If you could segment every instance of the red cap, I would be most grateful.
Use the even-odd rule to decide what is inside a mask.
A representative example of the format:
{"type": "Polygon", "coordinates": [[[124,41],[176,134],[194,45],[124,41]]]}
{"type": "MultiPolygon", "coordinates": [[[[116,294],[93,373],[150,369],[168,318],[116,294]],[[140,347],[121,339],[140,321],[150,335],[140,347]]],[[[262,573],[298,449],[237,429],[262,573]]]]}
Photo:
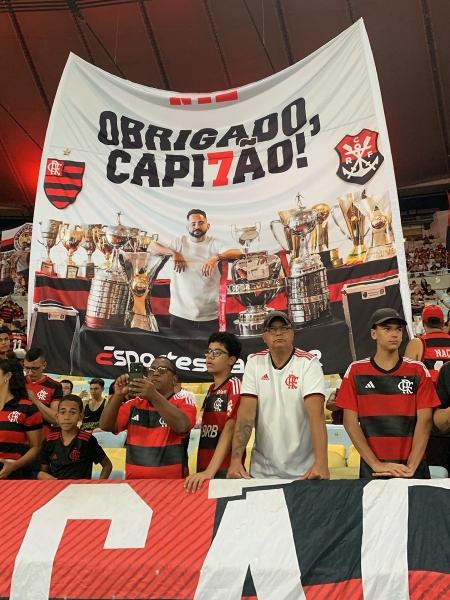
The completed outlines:
{"type": "Polygon", "coordinates": [[[437,305],[428,305],[423,308],[422,314],[422,322],[435,322],[444,323],[444,315],[442,309],[437,305]]]}

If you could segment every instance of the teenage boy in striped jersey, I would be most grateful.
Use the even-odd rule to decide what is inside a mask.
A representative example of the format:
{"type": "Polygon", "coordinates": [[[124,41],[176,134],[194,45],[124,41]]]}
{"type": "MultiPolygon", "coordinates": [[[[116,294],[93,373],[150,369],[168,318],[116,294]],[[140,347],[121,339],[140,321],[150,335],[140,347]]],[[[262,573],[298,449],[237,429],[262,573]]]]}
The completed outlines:
{"type": "Polygon", "coordinates": [[[241,352],[241,344],[235,335],[225,332],[217,332],[210,336],[208,342],[208,348],[205,353],[207,370],[213,375],[214,381],[209,388],[202,407],[202,413],[201,432],[197,460],[197,473],[190,475],[185,482],[186,491],[194,492],[201,487],[204,481],[214,478],[225,478],[230,463],[231,453],[231,445],[237,411],[240,399],[240,379],[231,376],[231,371],[241,352]]]}
{"type": "Polygon", "coordinates": [[[399,355],[405,321],[396,310],[388,308],[376,310],[371,318],[371,337],[376,343],[376,351],[373,357],[353,362],[348,369],[342,382],[336,404],[344,410],[344,426],[361,457],[360,478],[385,477],[431,478],[424,456],[432,425],[433,408],[440,405],[430,374],[423,364],[399,355]]]}

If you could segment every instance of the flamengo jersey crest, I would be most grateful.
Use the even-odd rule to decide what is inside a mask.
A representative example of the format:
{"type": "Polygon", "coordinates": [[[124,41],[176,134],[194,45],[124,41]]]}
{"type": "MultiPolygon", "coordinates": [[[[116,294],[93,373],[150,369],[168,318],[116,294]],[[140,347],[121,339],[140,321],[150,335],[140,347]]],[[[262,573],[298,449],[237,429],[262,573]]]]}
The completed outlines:
{"type": "Polygon", "coordinates": [[[347,135],[339,142],[335,148],[338,153],[340,160],[339,167],[337,171],[337,175],[346,182],[364,185],[370,180],[380,167],[384,160],[384,158],[377,147],[378,133],[369,129],[362,129],[358,135],[347,135]]]}
{"type": "Polygon", "coordinates": [[[49,201],[57,208],[61,209],[65,208],[74,202],[82,188],[82,183],[85,167],[85,163],[51,158],[47,158],[44,181],[44,191],[49,201]]]}

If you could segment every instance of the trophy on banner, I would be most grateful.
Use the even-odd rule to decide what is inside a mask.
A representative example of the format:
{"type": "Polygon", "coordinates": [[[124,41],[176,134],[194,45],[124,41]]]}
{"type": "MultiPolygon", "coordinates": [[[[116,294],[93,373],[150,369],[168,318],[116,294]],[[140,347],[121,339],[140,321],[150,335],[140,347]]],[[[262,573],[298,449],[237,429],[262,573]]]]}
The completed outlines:
{"type": "Polygon", "coordinates": [[[59,230],[59,236],[62,244],[68,252],[66,275],[67,278],[75,278],[78,274],[78,267],[73,259],[73,255],[78,249],[84,237],[84,231],[80,225],[76,225],[63,223],[59,230]]]}
{"type": "Polygon", "coordinates": [[[46,259],[41,262],[40,271],[48,275],[55,275],[55,265],[50,256],[50,250],[57,244],[58,235],[62,222],[58,220],[49,219],[44,221],[40,221],[39,223],[42,240],[38,240],[41,245],[46,249],[47,255],[46,259]]]}
{"type": "Polygon", "coordinates": [[[89,278],[93,278],[95,274],[95,265],[92,260],[92,256],[96,248],[96,243],[94,237],[94,232],[100,228],[101,228],[101,224],[86,224],[81,226],[84,233],[83,239],[80,245],[82,247],[86,250],[87,256],[87,261],[84,267],[84,273],[85,277],[89,278]]]}
{"type": "Polygon", "coordinates": [[[137,234],[130,240],[131,250],[133,252],[146,252],[150,244],[158,240],[158,234],[149,234],[143,230],[137,230],[137,234]]]}
{"type": "Polygon", "coordinates": [[[112,249],[112,260],[106,270],[97,270],[93,279],[88,298],[85,322],[88,327],[97,328],[106,328],[123,327],[125,320],[129,295],[129,287],[128,282],[119,263],[119,250],[129,241],[132,229],[121,224],[119,211],[117,215],[117,224],[113,226],[102,226],[94,231],[94,237],[100,249],[106,244],[112,249]]]}
{"type": "Polygon", "coordinates": [[[313,324],[319,320],[325,320],[330,318],[329,295],[326,271],[319,254],[310,254],[308,247],[307,236],[315,229],[318,219],[316,210],[307,208],[302,205],[300,193],[297,197],[298,207],[279,212],[280,220],[272,221],[270,225],[274,237],[285,251],[290,253],[290,265],[289,274],[286,278],[288,311],[294,326],[298,328],[313,324]]]}
{"type": "Polygon", "coordinates": [[[159,330],[156,320],[149,307],[148,298],[150,294],[153,281],[164,262],[167,260],[167,256],[152,254],[142,250],[135,252],[122,252],[120,259],[127,278],[130,294],[130,306],[126,317],[125,324],[131,327],[142,329],[147,331],[158,332],[159,330]]]}
{"type": "Polygon", "coordinates": [[[258,223],[252,226],[244,227],[237,227],[233,224],[232,231],[233,238],[243,247],[244,257],[239,259],[234,262],[231,269],[233,282],[227,286],[227,295],[236,296],[241,303],[248,308],[239,314],[234,323],[240,336],[253,336],[261,334],[264,321],[268,312],[267,305],[284,287],[284,280],[280,278],[281,268],[281,261],[277,255],[269,255],[267,251],[253,252],[249,251],[251,244],[259,238],[260,224],[258,223]]]}
{"type": "Polygon", "coordinates": [[[311,238],[310,239],[312,252],[321,252],[327,250],[329,245],[328,228],[328,223],[327,223],[330,213],[330,208],[328,204],[324,203],[320,203],[313,206],[312,210],[316,212],[316,224],[311,234],[311,238]]]}
{"type": "Polygon", "coordinates": [[[365,221],[366,219],[364,213],[357,207],[360,205],[361,193],[355,193],[351,192],[338,198],[338,204],[333,207],[331,211],[332,216],[335,223],[343,235],[344,235],[353,243],[353,247],[351,251],[344,262],[345,265],[350,265],[359,264],[365,262],[367,253],[367,249],[364,241],[367,233],[365,221]],[[345,227],[342,226],[340,215],[343,216],[345,227]]]}
{"type": "Polygon", "coordinates": [[[381,198],[367,195],[364,189],[359,199],[356,202],[358,208],[367,218],[372,230],[372,237],[371,244],[367,252],[366,261],[371,261],[381,259],[394,257],[396,254],[392,229],[392,217],[389,202],[389,198],[387,194],[381,198]]]}
{"type": "Polygon", "coordinates": [[[103,230],[103,226],[101,225],[93,229],[93,239],[95,243],[98,250],[102,253],[105,258],[105,260],[101,268],[107,270],[111,269],[111,258],[113,250],[113,246],[107,241],[105,232],[103,230]]]}

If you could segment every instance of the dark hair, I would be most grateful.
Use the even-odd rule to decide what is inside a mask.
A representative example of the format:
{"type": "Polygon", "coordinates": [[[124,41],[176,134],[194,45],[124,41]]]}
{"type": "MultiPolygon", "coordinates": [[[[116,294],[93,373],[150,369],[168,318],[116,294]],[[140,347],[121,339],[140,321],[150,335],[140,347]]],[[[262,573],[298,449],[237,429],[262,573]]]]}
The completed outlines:
{"type": "Polygon", "coordinates": [[[26,354],[25,359],[26,360],[30,362],[32,362],[42,357],[45,361],[45,355],[44,350],[40,348],[35,347],[29,349],[26,354]]]}
{"type": "Polygon", "coordinates": [[[79,395],[73,394],[67,394],[60,399],[58,406],[58,412],[62,402],[69,401],[75,402],[77,405],[81,413],[83,412],[83,408],[84,408],[82,400],[79,395]]]}
{"type": "Polygon", "coordinates": [[[176,377],[178,377],[178,373],[176,365],[174,361],[163,355],[158,355],[160,356],[155,357],[155,361],[157,359],[163,359],[165,360],[171,365],[172,369],[173,372],[176,377]]]}
{"type": "Polygon", "coordinates": [[[65,383],[70,385],[71,386],[71,390],[73,390],[73,382],[67,379],[62,379],[64,380],[60,380],[59,383],[61,384],[65,383]]]}
{"type": "Polygon", "coordinates": [[[100,378],[93,378],[89,383],[89,385],[97,384],[101,386],[102,390],[104,388],[105,384],[104,380],[100,378]]]}
{"type": "Polygon", "coordinates": [[[9,335],[10,335],[10,329],[9,331],[8,327],[4,326],[0,326],[0,334],[5,334],[5,333],[9,335]]]}
{"type": "Polygon", "coordinates": [[[207,216],[205,211],[201,209],[191,209],[187,214],[186,220],[187,218],[188,220],[190,216],[194,214],[201,214],[206,220],[207,218],[207,216]]]}
{"type": "Polygon", "coordinates": [[[13,395],[15,400],[28,399],[28,394],[26,388],[26,383],[22,365],[19,361],[13,358],[0,360],[0,369],[5,373],[12,373],[9,382],[9,390],[13,395]]]}
{"type": "Polygon", "coordinates": [[[216,332],[211,334],[208,340],[208,345],[213,342],[221,343],[225,347],[229,354],[237,359],[239,358],[242,349],[242,345],[238,338],[234,334],[227,332],[216,332]]]}

